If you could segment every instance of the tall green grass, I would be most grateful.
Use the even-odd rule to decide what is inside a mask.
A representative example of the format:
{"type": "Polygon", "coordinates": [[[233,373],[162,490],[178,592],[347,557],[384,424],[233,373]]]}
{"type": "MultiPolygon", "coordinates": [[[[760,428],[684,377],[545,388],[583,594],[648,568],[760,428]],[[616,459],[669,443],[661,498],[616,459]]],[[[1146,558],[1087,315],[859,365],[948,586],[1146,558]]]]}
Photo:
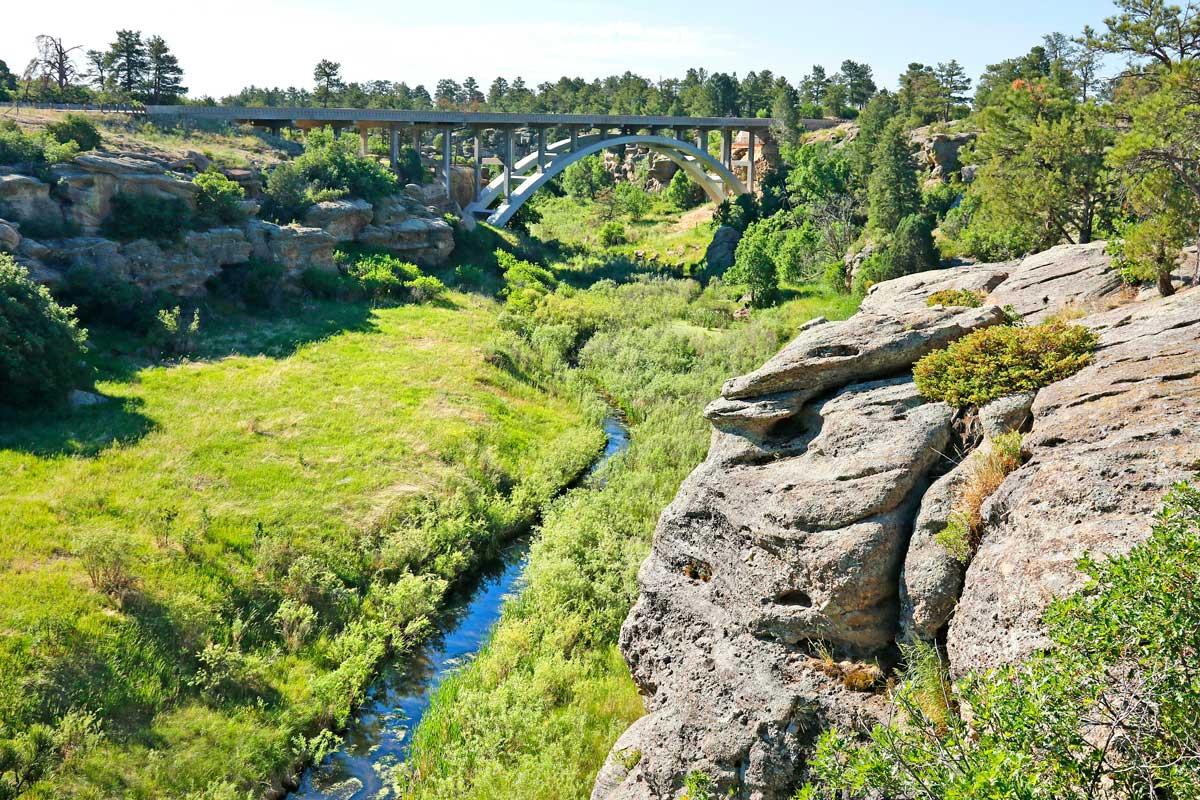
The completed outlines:
{"type": "Polygon", "coordinates": [[[284,319],[247,317],[210,324],[200,361],[150,367],[113,355],[103,336],[93,344],[106,376],[97,387],[111,401],[69,413],[47,412],[0,420],[0,743],[34,749],[20,768],[0,767],[0,795],[17,785],[36,798],[159,798],[197,792],[259,793],[327,744],[319,731],[344,724],[381,660],[415,642],[445,589],[522,526],[593,459],[603,439],[583,395],[542,386],[491,363],[489,342],[499,335],[494,301],[453,293],[446,304],[375,309],[316,303],[284,319]],[[62,745],[77,714],[94,714],[101,734],[84,747],[62,745]],[[95,565],[124,574],[131,588],[118,594],[88,577],[95,565]]]}
{"type": "MultiPolygon", "coordinates": [[[[566,380],[582,379],[597,387],[623,410],[632,430],[632,447],[605,467],[602,488],[576,490],[552,505],[532,547],[525,591],[506,610],[488,645],[474,662],[441,685],[415,736],[411,761],[393,777],[402,797],[541,800],[588,797],[595,774],[616,737],[643,712],[641,700],[615,645],[620,626],[637,595],[636,572],[648,551],[655,522],[685,476],[706,454],[710,430],[700,413],[726,378],[754,367],[777,350],[800,322],[818,315],[841,319],[854,311],[854,301],[807,287],[796,291],[784,306],[759,313],[751,322],[734,323],[729,315],[729,289],[717,286],[704,290],[688,279],[656,279],[621,285],[602,283],[589,290],[551,295],[527,322],[525,333],[533,341],[545,326],[563,326],[580,334],[574,350],[556,366],[566,380]]],[[[541,353],[550,363],[555,352],[541,353]]]]}

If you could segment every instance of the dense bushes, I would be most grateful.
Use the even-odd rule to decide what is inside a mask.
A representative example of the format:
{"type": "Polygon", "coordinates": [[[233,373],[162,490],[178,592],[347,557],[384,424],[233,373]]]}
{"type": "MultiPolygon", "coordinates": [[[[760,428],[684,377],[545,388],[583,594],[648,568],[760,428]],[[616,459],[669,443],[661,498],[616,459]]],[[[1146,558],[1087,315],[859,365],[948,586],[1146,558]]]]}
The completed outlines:
{"type": "MultiPolygon", "coordinates": [[[[385,300],[400,301],[408,299],[418,302],[427,302],[440,298],[446,291],[445,285],[436,277],[422,274],[421,270],[416,266],[384,253],[358,253],[340,256],[348,277],[363,295],[373,302],[377,303],[385,300]]],[[[307,283],[317,286],[319,292],[327,294],[337,289],[334,278],[318,278],[310,276],[305,279],[307,283]]]]}
{"type": "Polygon", "coordinates": [[[693,180],[689,177],[683,169],[679,169],[675,173],[663,193],[664,198],[678,208],[685,211],[701,204],[705,198],[704,190],[693,180]]]}
{"type": "Polygon", "coordinates": [[[104,236],[122,241],[131,241],[144,238],[165,242],[177,240],[193,223],[193,215],[186,202],[176,197],[159,197],[146,195],[118,194],[113,199],[112,213],[102,222],[101,231],[104,236]]]}
{"type": "Polygon", "coordinates": [[[196,198],[196,209],[199,220],[206,225],[229,224],[242,221],[245,217],[240,204],[245,194],[241,186],[215,169],[211,168],[195,177],[194,182],[199,191],[196,198]]]}
{"type": "Polygon", "coordinates": [[[908,677],[892,696],[898,711],[891,723],[876,727],[865,742],[849,732],[831,731],[822,736],[809,769],[812,782],[796,796],[805,800],[830,800],[847,796],[878,796],[941,800],[945,798],[1056,800],[1090,800],[1097,797],[1128,798],[1146,796],[1189,798],[1200,796],[1200,774],[1195,761],[1200,745],[1195,722],[1200,693],[1195,673],[1195,633],[1200,627],[1200,595],[1195,591],[1196,566],[1200,561],[1200,491],[1183,483],[1168,495],[1147,542],[1103,563],[1087,558],[1080,563],[1089,580],[1081,593],[1053,602],[1045,617],[1053,649],[1022,664],[967,677],[951,688],[935,651],[910,652],[908,677]],[[956,712],[959,706],[970,711],[969,718],[956,712]]]}
{"type": "Polygon", "coordinates": [[[945,401],[955,406],[980,405],[1003,395],[1037,389],[1075,373],[1089,362],[1097,340],[1096,336],[1088,327],[1052,320],[1032,326],[999,325],[976,331],[942,349],[925,356],[914,367],[914,380],[922,395],[930,399],[945,401]]]}
{"type": "Polygon", "coordinates": [[[94,123],[84,116],[77,114],[67,114],[62,121],[48,124],[45,131],[56,141],[62,145],[73,141],[81,151],[95,150],[101,144],[101,136],[94,123]]]}
{"type": "Polygon", "coordinates": [[[6,254],[0,253],[0,404],[22,406],[42,402],[62,400],[70,389],[84,382],[88,374],[82,360],[86,332],[77,327],[71,309],[64,309],[53,300],[46,288],[34,284],[27,271],[6,254]]]}
{"type": "Polygon", "coordinates": [[[347,135],[336,137],[329,131],[318,129],[307,133],[304,153],[292,161],[279,164],[267,176],[264,212],[281,223],[295,221],[312,203],[348,197],[354,197],[375,201],[396,191],[397,181],[393,173],[373,159],[359,157],[354,137],[347,135]]]}

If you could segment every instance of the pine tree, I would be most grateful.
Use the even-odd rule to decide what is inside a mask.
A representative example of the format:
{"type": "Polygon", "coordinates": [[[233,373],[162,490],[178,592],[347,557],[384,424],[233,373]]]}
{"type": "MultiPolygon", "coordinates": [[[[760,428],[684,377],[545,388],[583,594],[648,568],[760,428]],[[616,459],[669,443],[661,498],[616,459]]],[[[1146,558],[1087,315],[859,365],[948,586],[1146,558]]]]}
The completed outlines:
{"type": "Polygon", "coordinates": [[[814,65],[810,74],[803,79],[800,84],[800,91],[801,99],[805,102],[820,106],[824,103],[825,97],[830,81],[824,67],[820,65],[814,65]]]}
{"type": "Polygon", "coordinates": [[[941,114],[943,121],[949,121],[957,107],[964,105],[968,100],[966,93],[970,88],[971,80],[967,77],[964,69],[955,59],[945,63],[939,63],[934,71],[940,91],[941,103],[941,114]]]}
{"type": "Polygon", "coordinates": [[[117,40],[111,44],[108,56],[111,65],[110,78],[115,88],[129,98],[137,96],[142,90],[146,83],[149,61],[145,44],[139,31],[121,30],[117,32],[117,40]]]}
{"type": "Polygon", "coordinates": [[[313,77],[315,86],[314,97],[322,106],[328,106],[330,102],[345,86],[341,76],[341,64],[327,59],[321,59],[314,69],[313,77]]]}
{"type": "Polygon", "coordinates": [[[110,53],[92,49],[86,52],[86,58],[88,69],[84,76],[97,91],[105,91],[110,88],[112,64],[110,53]]]}
{"type": "Polygon", "coordinates": [[[148,75],[147,95],[153,104],[173,104],[188,91],[181,83],[183,72],[175,55],[171,53],[164,39],[159,36],[153,36],[147,41],[148,75]]]}
{"type": "Polygon", "coordinates": [[[847,94],[847,102],[861,110],[875,93],[878,88],[873,80],[872,69],[869,65],[856,62],[852,60],[846,60],[841,64],[839,80],[845,85],[847,94]]]}
{"type": "Polygon", "coordinates": [[[443,78],[438,81],[435,88],[435,93],[434,97],[436,104],[439,109],[451,109],[456,108],[459,104],[459,99],[462,92],[460,85],[456,81],[447,78],[443,78]]]}
{"type": "Polygon", "coordinates": [[[906,135],[900,119],[893,119],[885,128],[873,154],[873,167],[868,184],[868,225],[880,233],[890,233],[896,229],[903,218],[920,211],[920,196],[911,145],[906,135]]]}

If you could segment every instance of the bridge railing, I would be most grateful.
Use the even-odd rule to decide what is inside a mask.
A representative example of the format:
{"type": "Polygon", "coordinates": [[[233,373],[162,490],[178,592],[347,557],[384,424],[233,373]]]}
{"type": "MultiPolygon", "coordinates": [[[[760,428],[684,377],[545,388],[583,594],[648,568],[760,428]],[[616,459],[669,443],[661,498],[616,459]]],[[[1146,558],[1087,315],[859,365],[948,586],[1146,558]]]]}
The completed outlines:
{"type": "Polygon", "coordinates": [[[145,113],[145,105],[138,103],[54,103],[40,102],[14,101],[0,103],[0,107],[15,110],[45,110],[132,114],[139,115],[145,113]]]}

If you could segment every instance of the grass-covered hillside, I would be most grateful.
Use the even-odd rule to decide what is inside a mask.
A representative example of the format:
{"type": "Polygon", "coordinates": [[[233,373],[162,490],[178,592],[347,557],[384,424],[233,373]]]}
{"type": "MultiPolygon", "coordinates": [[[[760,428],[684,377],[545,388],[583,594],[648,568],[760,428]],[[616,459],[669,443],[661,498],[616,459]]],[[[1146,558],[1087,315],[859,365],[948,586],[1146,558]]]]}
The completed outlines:
{"type": "Polygon", "coordinates": [[[381,658],[413,641],[445,586],[466,571],[499,540],[531,522],[540,507],[591,461],[603,438],[579,400],[546,390],[495,364],[488,347],[498,334],[494,301],[455,292],[440,304],[379,308],[312,301],[274,317],[235,315],[206,328],[192,361],[149,366],[130,355],[123,336],[93,330],[90,356],[102,366],[96,389],[111,400],[76,410],[11,413],[0,426],[0,738],[6,747],[35,755],[1,767],[0,796],[157,798],[234,787],[259,793],[291,763],[320,750],[319,729],[342,724],[381,658]]]}

